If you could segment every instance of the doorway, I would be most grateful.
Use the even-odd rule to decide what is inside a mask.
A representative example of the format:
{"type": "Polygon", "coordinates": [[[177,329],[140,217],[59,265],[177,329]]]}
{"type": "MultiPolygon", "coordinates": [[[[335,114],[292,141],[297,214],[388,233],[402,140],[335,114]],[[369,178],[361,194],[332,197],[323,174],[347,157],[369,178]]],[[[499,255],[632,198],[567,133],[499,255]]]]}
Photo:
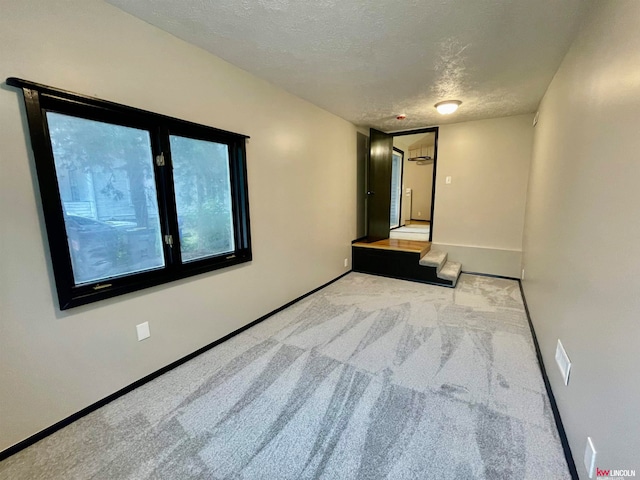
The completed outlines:
{"type": "Polygon", "coordinates": [[[404,152],[394,146],[392,154],[391,188],[390,221],[390,227],[391,229],[400,227],[402,220],[402,195],[403,187],[402,182],[403,174],[404,152]]]}
{"type": "Polygon", "coordinates": [[[367,241],[373,242],[389,238],[392,229],[396,238],[410,239],[412,233],[419,234],[416,238],[432,241],[433,235],[433,220],[438,140],[438,126],[401,132],[386,133],[371,129],[370,135],[367,192],[367,241]],[[428,235],[424,234],[428,227],[428,235]]]}

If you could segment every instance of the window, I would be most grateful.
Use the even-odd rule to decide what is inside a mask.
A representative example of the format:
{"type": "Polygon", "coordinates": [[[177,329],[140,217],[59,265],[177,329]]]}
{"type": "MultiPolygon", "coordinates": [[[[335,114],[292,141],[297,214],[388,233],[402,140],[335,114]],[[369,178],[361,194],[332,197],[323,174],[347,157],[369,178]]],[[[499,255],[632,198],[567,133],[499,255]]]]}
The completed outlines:
{"type": "Polygon", "coordinates": [[[249,261],[251,256],[245,150],[245,136],[75,94],[10,77],[6,83],[23,89],[60,307],[65,309],[201,273],[249,261]]]}

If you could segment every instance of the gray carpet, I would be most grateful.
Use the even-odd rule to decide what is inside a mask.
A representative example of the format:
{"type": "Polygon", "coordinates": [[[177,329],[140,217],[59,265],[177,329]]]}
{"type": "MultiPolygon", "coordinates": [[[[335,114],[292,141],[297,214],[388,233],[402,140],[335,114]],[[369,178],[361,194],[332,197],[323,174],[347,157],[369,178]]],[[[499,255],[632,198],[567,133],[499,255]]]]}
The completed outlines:
{"type": "Polygon", "coordinates": [[[0,463],[0,479],[146,479],[412,479],[570,479],[537,362],[517,282],[462,274],[456,290],[353,273],[284,311],[0,463]]]}

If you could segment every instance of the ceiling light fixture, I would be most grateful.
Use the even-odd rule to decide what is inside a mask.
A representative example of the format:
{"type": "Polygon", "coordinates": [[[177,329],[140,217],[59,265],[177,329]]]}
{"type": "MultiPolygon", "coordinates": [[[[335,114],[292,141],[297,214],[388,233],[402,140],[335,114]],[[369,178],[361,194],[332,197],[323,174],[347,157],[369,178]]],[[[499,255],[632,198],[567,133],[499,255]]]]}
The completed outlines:
{"type": "Polygon", "coordinates": [[[458,108],[462,102],[458,100],[449,100],[445,101],[439,102],[434,105],[437,110],[441,114],[446,115],[454,113],[458,108]]]}

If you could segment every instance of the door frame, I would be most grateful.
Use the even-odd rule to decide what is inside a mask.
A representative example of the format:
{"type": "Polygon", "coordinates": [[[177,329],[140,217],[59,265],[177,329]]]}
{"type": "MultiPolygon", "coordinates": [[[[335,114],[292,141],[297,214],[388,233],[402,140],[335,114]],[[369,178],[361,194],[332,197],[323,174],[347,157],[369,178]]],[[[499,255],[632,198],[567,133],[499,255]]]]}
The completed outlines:
{"type": "MultiPolygon", "coordinates": [[[[427,127],[410,130],[386,132],[384,132],[394,137],[399,136],[412,135],[417,134],[434,132],[435,136],[434,141],[434,149],[432,187],[431,198],[430,223],[429,242],[432,242],[433,235],[435,203],[436,182],[438,151],[438,145],[439,129],[438,125],[433,127],[427,127]]],[[[403,176],[400,181],[403,183],[403,176]]],[[[402,175],[404,175],[404,170],[402,170],[402,175]]],[[[403,163],[404,165],[404,158],[403,163]]]]}
{"type": "Polygon", "coordinates": [[[398,205],[399,211],[399,221],[397,226],[389,229],[401,228],[400,222],[402,218],[402,203],[404,194],[403,189],[403,183],[404,167],[405,155],[404,151],[394,146],[393,148],[392,157],[393,159],[393,152],[397,153],[401,156],[400,169],[399,200],[399,207],[398,205]]]}

